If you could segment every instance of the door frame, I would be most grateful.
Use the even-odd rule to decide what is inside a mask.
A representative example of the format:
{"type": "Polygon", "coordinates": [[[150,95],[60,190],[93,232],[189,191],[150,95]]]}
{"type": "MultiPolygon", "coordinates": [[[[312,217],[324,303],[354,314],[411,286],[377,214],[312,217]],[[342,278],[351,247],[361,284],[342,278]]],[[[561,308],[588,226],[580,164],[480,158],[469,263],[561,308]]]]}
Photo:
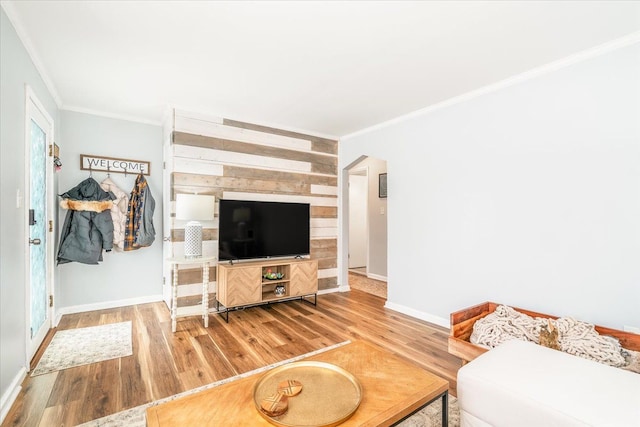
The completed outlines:
{"type": "Polygon", "coordinates": [[[173,162],[173,150],[172,137],[175,120],[175,110],[171,108],[163,124],[163,216],[162,246],[163,252],[163,299],[169,310],[171,310],[173,297],[172,294],[172,268],[178,268],[177,264],[174,266],[165,260],[173,256],[173,248],[172,235],[173,219],[171,215],[172,182],[173,162]]]}
{"type": "Polygon", "coordinates": [[[47,231],[45,252],[46,266],[46,291],[50,298],[50,302],[47,306],[47,318],[45,322],[47,332],[53,327],[55,307],[53,303],[54,299],[54,246],[56,225],[54,220],[53,161],[52,161],[55,130],[54,121],[29,85],[25,85],[25,118],[24,125],[25,133],[24,137],[25,143],[25,166],[24,177],[25,181],[23,201],[25,226],[23,243],[25,260],[25,311],[26,315],[25,332],[26,343],[25,348],[25,356],[27,371],[29,371],[31,361],[45,337],[47,333],[41,334],[33,340],[31,336],[31,294],[30,271],[30,247],[29,243],[30,235],[29,221],[30,197],[30,161],[31,147],[30,128],[31,120],[34,115],[40,115],[47,123],[46,135],[47,139],[45,147],[50,153],[45,153],[46,161],[46,183],[45,198],[47,223],[51,223],[51,231],[47,231]]]}
{"type": "MultiPolygon", "coordinates": [[[[357,166],[349,170],[348,175],[348,183],[350,186],[350,179],[352,175],[364,176],[365,178],[365,233],[364,239],[365,247],[365,272],[368,278],[369,270],[369,239],[370,235],[369,224],[369,179],[369,166],[357,166]]],[[[351,247],[351,233],[349,232],[349,236],[347,244],[348,261],[347,268],[349,270],[351,247]]],[[[350,216],[352,207],[351,202],[350,188],[349,191],[349,210],[347,214],[349,223],[349,231],[351,227],[350,216]]]]}

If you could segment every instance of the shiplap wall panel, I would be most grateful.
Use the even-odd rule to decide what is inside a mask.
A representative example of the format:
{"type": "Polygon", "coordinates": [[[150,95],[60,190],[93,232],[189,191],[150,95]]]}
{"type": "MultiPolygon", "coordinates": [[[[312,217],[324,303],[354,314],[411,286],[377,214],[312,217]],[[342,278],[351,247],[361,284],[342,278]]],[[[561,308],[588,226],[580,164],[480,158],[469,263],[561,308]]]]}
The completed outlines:
{"type": "MultiPolygon", "coordinates": [[[[183,286],[199,286],[200,288],[194,293],[201,293],[203,276],[202,275],[202,268],[189,268],[187,269],[181,269],[178,271],[179,279],[179,290],[183,286]]],[[[215,283],[216,271],[217,266],[210,266],[209,277],[211,283],[215,283]]]]}
{"type": "Polygon", "coordinates": [[[324,238],[329,237],[336,236],[338,231],[336,227],[312,227],[310,230],[310,235],[312,239],[317,238],[324,238]]]}
{"type": "Polygon", "coordinates": [[[223,197],[227,199],[242,200],[270,201],[300,203],[308,203],[312,206],[326,206],[337,207],[337,197],[317,197],[302,195],[276,194],[251,193],[231,191],[225,191],[223,197]]]}
{"type": "Polygon", "coordinates": [[[231,177],[238,177],[258,179],[271,179],[277,181],[298,181],[314,185],[337,186],[337,177],[329,175],[276,171],[267,169],[239,167],[225,165],[223,175],[231,177]]]}
{"type": "Polygon", "coordinates": [[[250,154],[258,154],[265,157],[294,160],[335,167],[337,164],[337,157],[332,155],[312,153],[312,152],[293,150],[287,148],[277,147],[261,144],[256,144],[227,139],[188,134],[177,132],[174,135],[174,144],[211,149],[237,153],[250,154]]]}
{"type": "Polygon", "coordinates": [[[302,133],[270,127],[237,121],[229,119],[223,119],[223,124],[229,126],[236,127],[242,129],[249,129],[267,133],[286,136],[290,136],[296,138],[307,139],[312,142],[312,150],[316,152],[322,152],[337,155],[338,153],[338,148],[337,141],[332,138],[326,138],[308,135],[302,133]]]}
{"type": "MultiPolygon", "coordinates": [[[[319,290],[329,289],[337,286],[337,151],[337,141],[331,139],[220,118],[209,118],[205,115],[175,111],[172,152],[174,157],[167,163],[171,169],[171,208],[174,213],[176,194],[208,194],[227,199],[310,203],[311,258],[318,260],[319,290]]],[[[200,304],[202,272],[188,265],[179,269],[178,282],[179,307],[183,310],[196,310],[188,306],[200,304]]],[[[203,223],[203,255],[217,255],[218,235],[218,203],[216,203],[216,220],[203,223]]],[[[177,220],[172,213],[171,239],[175,257],[184,254],[184,227],[187,221],[177,220]]],[[[212,295],[216,291],[215,268],[211,268],[209,290],[212,295]]]]}
{"type": "MultiPolygon", "coordinates": [[[[197,295],[201,295],[202,291],[202,283],[201,281],[197,283],[182,285],[178,285],[178,297],[184,297],[197,295]]],[[[216,284],[215,280],[209,282],[208,289],[209,293],[215,293],[216,289],[216,284]]],[[[214,276],[209,276],[215,278],[215,274],[214,276]]]]}
{"type": "Polygon", "coordinates": [[[321,185],[311,184],[311,193],[314,194],[319,194],[337,196],[337,187],[335,186],[321,185]]]}
{"type": "Polygon", "coordinates": [[[206,160],[189,159],[185,158],[175,157],[173,164],[173,171],[177,173],[181,172],[184,173],[198,174],[209,175],[222,176],[224,172],[224,165],[212,161],[206,160]]]}
{"type": "Polygon", "coordinates": [[[184,117],[176,117],[175,131],[184,134],[235,140],[240,142],[257,143],[268,146],[277,147],[309,152],[312,151],[312,142],[308,140],[289,136],[279,135],[227,126],[221,124],[195,119],[184,117]]]}
{"type": "Polygon", "coordinates": [[[314,227],[321,227],[325,228],[330,227],[337,228],[338,225],[337,218],[314,218],[312,217],[310,221],[312,229],[314,227]]]}
{"type": "Polygon", "coordinates": [[[301,182],[285,181],[277,181],[261,179],[240,178],[219,176],[214,176],[195,174],[174,173],[174,185],[179,186],[187,186],[216,187],[223,190],[231,190],[251,192],[256,191],[270,193],[305,194],[310,193],[310,185],[301,182]]]}
{"type": "Polygon", "coordinates": [[[178,157],[213,161],[221,163],[239,166],[254,166],[277,170],[282,170],[298,172],[311,172],[313,166],[310,162],[282,159],[262,156],[258,154],[248,154],[201,147],[181,145],[174,145],[174,156],[178,157]]]}
{"type": "MultiPolygon", "coordinates": [[[[209,240],[207,241],[203,240],[202,245],[202,256],[217,256],[218,250],[218,240],[209,240]]],[[[182,241],[176,241],[172,242],[174,257],[184,257],[184,240],[182,241]]],[[[193,268],[192,266],[184,265],[180,265],[178,269],[187,268],[193,268]]]]}
{"type": "MultiPolygon", "coordinates": [[[[214,228],[203,228],[202,232],[204,241],[218,240],[218,227],[214,228]]],[[[174,242],[184,242],[185,232],[184,228],[175,228],[171,230],[171,240],[174,242]]]]}
{"type": "Polygon", "coordinates": [[[311,206],[311,218],[337,218],[337,207],[317,206],[311,206]]]}

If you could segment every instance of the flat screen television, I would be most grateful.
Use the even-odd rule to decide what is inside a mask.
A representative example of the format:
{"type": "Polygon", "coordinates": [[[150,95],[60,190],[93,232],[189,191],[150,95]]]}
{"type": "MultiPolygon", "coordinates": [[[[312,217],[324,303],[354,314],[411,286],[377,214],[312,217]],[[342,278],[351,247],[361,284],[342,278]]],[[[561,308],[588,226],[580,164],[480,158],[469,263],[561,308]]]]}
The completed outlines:
{"type": "Polygon", "coordinates": [[[306,203],[247,201],[220,199],[219,210],[219,260],[237,260],[261,258],[306,255],[310,254],[310,205],[306,203]]]}

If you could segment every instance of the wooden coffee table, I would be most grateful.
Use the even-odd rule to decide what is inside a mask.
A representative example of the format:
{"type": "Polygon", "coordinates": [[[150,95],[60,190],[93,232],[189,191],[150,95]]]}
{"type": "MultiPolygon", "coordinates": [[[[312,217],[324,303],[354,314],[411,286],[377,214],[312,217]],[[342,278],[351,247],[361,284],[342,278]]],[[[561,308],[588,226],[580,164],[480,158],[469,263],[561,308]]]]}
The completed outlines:
{"type": "MultiPolygon", "coordinates": [[[[449,385],[447,381],[380,348],[363,341],[357,341],[305,359],[330,363],[338,366],[353,374],[362,385],[362,401],[353,416],[344,422],[341,426],[389,426],[402,420],[438,399],[442,399],[442,426],[448,426],[448,389],[449,385]]],[[[259,373],[254,375],[156,406],[146,409],[147,426],[153,427],[222,425],[237,426],[273,426],[258,413],[253,400],[254,385],[265,373],[259,373]]]]}

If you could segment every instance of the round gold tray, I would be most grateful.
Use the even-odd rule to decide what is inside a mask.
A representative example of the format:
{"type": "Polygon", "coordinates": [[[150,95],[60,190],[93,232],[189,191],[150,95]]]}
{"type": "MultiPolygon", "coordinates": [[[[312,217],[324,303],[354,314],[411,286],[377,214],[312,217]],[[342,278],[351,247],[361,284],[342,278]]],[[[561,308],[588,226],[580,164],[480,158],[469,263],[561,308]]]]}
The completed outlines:
{"type": "Polygon", "coordinates": [[[362,389],[360,383],[352,374],[337,366],[328,363],[311,361],[300,361],[291,363],[272,369],[259,379],[255,385],[253,394],[254,402],[258,411],[266,420],[275,425],[283,427],[330,427],[338,425],[353,415],[362,400],[362,389]],[[276,393],[278,384],[285,380],[298,380],[303,386],[301,393],[288,399],[288,411],[283,415],[276,417],[271,417],[260,410],[260,402],[267,397],[276,393]]]}

